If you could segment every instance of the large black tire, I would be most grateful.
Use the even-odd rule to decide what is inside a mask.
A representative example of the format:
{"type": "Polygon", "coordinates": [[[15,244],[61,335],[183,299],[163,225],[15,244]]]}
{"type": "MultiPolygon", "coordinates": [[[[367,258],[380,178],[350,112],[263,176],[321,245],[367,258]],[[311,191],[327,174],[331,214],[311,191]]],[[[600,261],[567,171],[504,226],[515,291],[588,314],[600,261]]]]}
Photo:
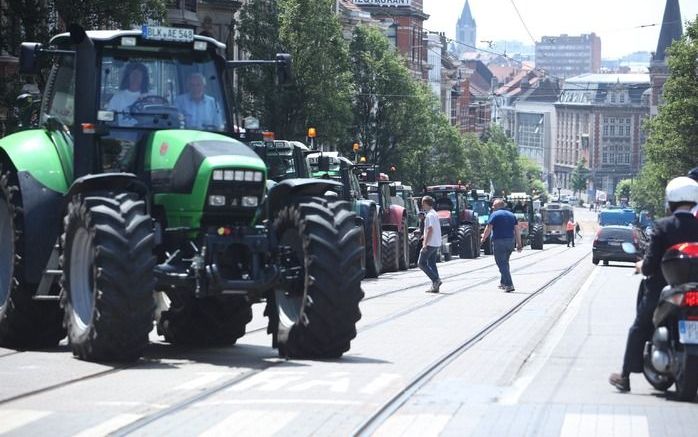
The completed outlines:
{"type": "Polygon", "coordinates": [[[377,278],[382,270],[382,255],[381,232],[381,224],[375,208],[372,208],[369,213],[367,230],[371,231],[365,235],[366,248],[365,246],[366,272],[366,277],[371,278],[377,278]]]}
{"type": "Polygon", "coordinates": [[[152,221],[146,210],[146,204],[132,193],[104,193],[99,196],[75,196],[68,206],[68,212],[64,220],[64,232],[62,236],[63,253],[61,263],[63,269],[62,284],[62,302],[65,312],[65,324],[73,354],[82,359],[93,361],[135,361],[141,356],[148,343],[148,335],[151,330],[155,305],[153,294],[155,282],[153,271],[156,261],[153,251],[155,243],[152,221]]]}
{"type": "Polygon", "coordinates": [[[542,226],[538,225],[534,225],[531,230],[530,240],[531,242],[531,249],[536,250],[542,250],[544,245],[543,238],[544,240],[543,230],[542,226]]]}
{"type": "Polygon", "coordinates": [[[56,346],[65,335],[62,323],[63,313],[57,302],[32,300],[33,287],[25,283],[22,273],[23,269],[22,263],[24,246],[23,233],[22,204],[15,173],[3,173],[0,167],[0,346],[22,349],[26,349],[56,346]]]}
{"type": "Polygon", "coordinates": [[[682,401],[689,402],[694,400],[698,391],[698,356],[690,356],[684,353],[680,364],[680,368],[675,380],[676,390],[676,394],[677,400],[682,401]]]}
{"type": "Polygon", "coordinates": [[[394,231],[382,231],[382,272],[395,272],[399,270],[399,239],[398,232],[394,231]]]}
{"type": "Polygon", "coordinates": [[[252,310],[250,304],[244,296],[220,296],[197,299],[193,295],[193,290],[187,290],[183,293],[167,293],[170,300],[169,310],[163,311],[158,322],[158,332],[165,337],[165,340],[173,344],[202,347],[232,345],[245,334],[246,325],[252,320],[252,310]]]}
{"type": "Polygon", "coordinates": [[[476,258],[480,257],[481,248],[480,243],[480,236],[479,231],[480,230],[476,231],[474,226],[473,225],[472,239],[474,258],[476,258]]]}
{"type": "Polygon", "coordinates": [[[421,249],[420,240],[420,236],[414,233],[409,233],[409,255],[410,261],[409,266],[412,268],[417,266],[418,261],[419,253],[421,249]]]}
{"type": "Polygon", "coordinates": [[[457,231],[458,247],[458,255],[463,259],[471,259],[475,258],[474,248],[472,243],[473,239],[473,229],[471,225],[467,224],[459,227],[457,231]]]}
{"type": "Polygon", "coordinates": [[[402,225],[402,230],[398,232],[399,237],[398,241],[399,249],[399,270],[408,270],[410,262],[409,245],[409,241],[408,230],[406,220],[403,220],[402,225]]]}
{"type": "Polygon", "coordinates": [[[337,358],[350,349],[350,341],[356,336],[356,323],[361,317],[359,303],[364,296],[360,286],[364,273],[359,261],[365,248],[361,245],[360,230],[355,225],[355,215],[347,202],[336,202],[329,206],[323,198],[304,198],[282,209],[277,215],[273,225],[273,230],[281,247],[289,249],[282,263],[286,269],[294,268],[298,272],[297,277],[276,288],[268,297],[266,314],[269,318],[269,331],[273,337],[273,345],[277,347],[281,356],[303,358],[337,358]]]}
{"type": "Polygon", "coordinates": [[[492,245],[491,234],[483,244],[483,250],[485,255],[492,255],[493,253],[493,249],[492,245]]]}

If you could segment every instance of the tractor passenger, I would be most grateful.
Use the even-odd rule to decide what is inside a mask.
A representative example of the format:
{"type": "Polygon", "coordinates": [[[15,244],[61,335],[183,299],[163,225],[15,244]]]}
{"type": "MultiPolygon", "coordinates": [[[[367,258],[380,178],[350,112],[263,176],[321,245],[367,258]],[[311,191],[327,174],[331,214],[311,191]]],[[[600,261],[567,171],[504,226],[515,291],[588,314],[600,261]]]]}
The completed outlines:
{"type": "Polygon", "coordinates": [[[174,101],[180,112],[184,114],[186,127],[192,129],[207,129],[222,130],[223,126],[221,114],[218,103],[214,97],[205,94],[206,80],[203,74],[197,72],[190,75],[188,81],[188,92],[177,97],[174,101]]]}

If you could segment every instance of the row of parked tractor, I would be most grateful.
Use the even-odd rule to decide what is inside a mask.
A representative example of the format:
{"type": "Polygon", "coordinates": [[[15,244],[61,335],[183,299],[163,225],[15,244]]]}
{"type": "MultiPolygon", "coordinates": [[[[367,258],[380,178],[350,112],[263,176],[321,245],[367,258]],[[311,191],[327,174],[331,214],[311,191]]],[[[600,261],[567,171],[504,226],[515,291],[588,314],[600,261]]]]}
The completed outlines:
{"type": "MultiPolygon", "coordinates": [[[[427,186],[418,193],[410,186],[391,179],[374,164],[356,163],[336,152],[320,152],[311,150],[301,142],[280,140],[251,142],[252,146],[268,165],[270,181],[278,182],[290,178],[307,178],[330,179],[341,183],[341,187],[326,194],[350,203],[364,232],[365,254],[363,261],[367,278],[377,278],[381,273],[400,271],[416,267],[423,233],[423,224],[420,203],[422,196],[428,195],[434,198],[434,207],[440,219],[443,240],[438,257],[438,262],[449,261],[453,258],[472,259],[479,257],[483,251],[486,255],[492,254],[491,240],[481,244],[481,238],[491,211],[491,204],[494,198],[482,190],[469,189],[462,184],[450,184],[427,186]]],[[[513,193],[505,198],[508,208],[517,216],[524,243],[534,249],[542,249],[544,236],[541,221],[535,201],[525,193],[513,193]]]]}

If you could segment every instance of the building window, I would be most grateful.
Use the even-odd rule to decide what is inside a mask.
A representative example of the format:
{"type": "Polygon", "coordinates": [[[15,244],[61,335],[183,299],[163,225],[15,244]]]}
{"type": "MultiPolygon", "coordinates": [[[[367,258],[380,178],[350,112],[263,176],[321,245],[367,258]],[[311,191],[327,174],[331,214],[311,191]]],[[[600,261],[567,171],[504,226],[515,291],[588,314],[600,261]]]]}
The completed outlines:
{"type": "Polygon", "coordinates": [[[619,102],[622,103],[620,104],[625,103],[625,95],[621,93],[619,97],[619,102]]]}
{"type": "Polygon", "coordinates": [[[616,127],[615,125],[611,125],[610,128],[610,134],[611,136],[615,136],[615,131],[616,127]]]}
{"type": "Polygon", "coordinates": [[[610,96],[610,101],[611,103],[615,103],[616,102],[616,98],[615,93],[611,93],[610,96]]]}
{"type": "Polygon", "coordinates": [[[386,35],[393,47],[397,47],[397,28],[398,28],[397,24],[391,24],[393,25],[389,26],[386,32],[386,35]]]}
{"type": "Polygon", "coordinates": [[[630,136],[631,134],[630,126],[626,126],[625,128],[625,132],[626,136],[630,136]]]}

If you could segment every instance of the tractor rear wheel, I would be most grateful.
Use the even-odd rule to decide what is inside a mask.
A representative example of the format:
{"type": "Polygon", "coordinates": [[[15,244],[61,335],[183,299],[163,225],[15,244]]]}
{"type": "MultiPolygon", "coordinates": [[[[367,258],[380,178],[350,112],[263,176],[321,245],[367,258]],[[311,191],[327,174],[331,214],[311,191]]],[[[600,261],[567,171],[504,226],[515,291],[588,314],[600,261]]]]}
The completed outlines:
{"type": "Polygon", "coordinates": [[[458,250],[460,258],[465,259],[470,259],[475,258],[474,249],[472,242],[473,240],[473,229],[471,225],[466,224],[459,227],[457,231],[458,245],[458,250]]]}
{"type": "Polygon", "coordinates": [[[62,310],[56,302],[44,301],[36,301],[32,299],[33,291],[22,278],[23,264],[22,266],[24,244],[23,233],[22,205],[16,180],[13,173],[0,173],[0,346],[19,348],[36,348],[56,346],[65,335],[65,331],[62,326],[62,310]]]}
{"type": "Polygon", "coordinates": [[[531,230],[530,240],[531,242],[531,249],[538,250],[543,250],[543,230],[542,226],[538,225],[534,225],[531,230]]]}
{"type": "Polygon", "coordinates": [[[382,264],[383,272],[394,272],[399,270],[399,239],[398,232],[394,231],[382,231],[382,264]]]}
{"type": "Polygon", "coordinates": [[[348,202],[336,202],[330,205],[322,198],[303,198],[281,210],[274,221],[273,230],[279,242],[280,260],[285,279],[284,283],[273,290],[268,297],[266,314],[270,317],[268,331],[272,333],[274,346],[278,348],[280,355],[288,357],[329,358],[338,358],[350,348],[350,342],[356,335],[356,323],[361,317],[359,303],[363,297],[361,282],[364,274],[360,261],[364,248],[361,244],[360,229],[355,226],[355,215],[348,202]]]}
{"type": "Polygon", "coordinates": [[[365,236],[366,247],[365,248],[366,270],[366,277],[371,278],[377,278],[381,272],[382,266],[381,264],[382,260],[381,226],[377,212],[375,208],[371,208],[369,215],[367,228],[369,232],[365,236]]]}
{"type": "Polygon", "coordinates": [[[153,271],[156,261],[153,251],[155,243],[152,221],[146,210],[145,202],[132,193],[103,193],[103,195],[75,196],[69,205],[62,237],[63,252],[61,263],[63,269],[62,284],[62,302],[65,312],[65,324],[73,354],[82,359],[93,361],[135,361],[141,356],[148,343],[148,335],[151,330],[155,305],[153,293],[155,282],[153,271]]]}
{"type": "Polygon", "coordinates": [[[491,234],[483,244],[483,248],[485,256],[486,255],[491,255],[493,254],[493,250],[492,245],[491,234]]]}
{"type": "Polygon", "coordinates": [[[402,230],[398,231],[399,239],[399,270],[407,270],[409,267],[410,259],[409,248],[409,243],[408,230],[406,220],[403,219],[402,224],[402,230]]]}
{"type": "Polygon", "coordinates": [[[202,347],[232,345],[245,334],[246,326],[252,319],[252,312],[250,304],[244,296],[218,296],[198,299],[193,296],[193,290],[181,290],[187,294],[169,293],[170,303],[169,309],[161,313],[158,323],[158,332],[165,337],[165,340],[173,344],[202,347]]]}
{"type": "Polygon", "coordinates": [[[416,267],[418,262],[419,252],[421,248],[420,241],[420,236],[413,232],[409,234],[409,264],[410,268],[416,267]]]}

